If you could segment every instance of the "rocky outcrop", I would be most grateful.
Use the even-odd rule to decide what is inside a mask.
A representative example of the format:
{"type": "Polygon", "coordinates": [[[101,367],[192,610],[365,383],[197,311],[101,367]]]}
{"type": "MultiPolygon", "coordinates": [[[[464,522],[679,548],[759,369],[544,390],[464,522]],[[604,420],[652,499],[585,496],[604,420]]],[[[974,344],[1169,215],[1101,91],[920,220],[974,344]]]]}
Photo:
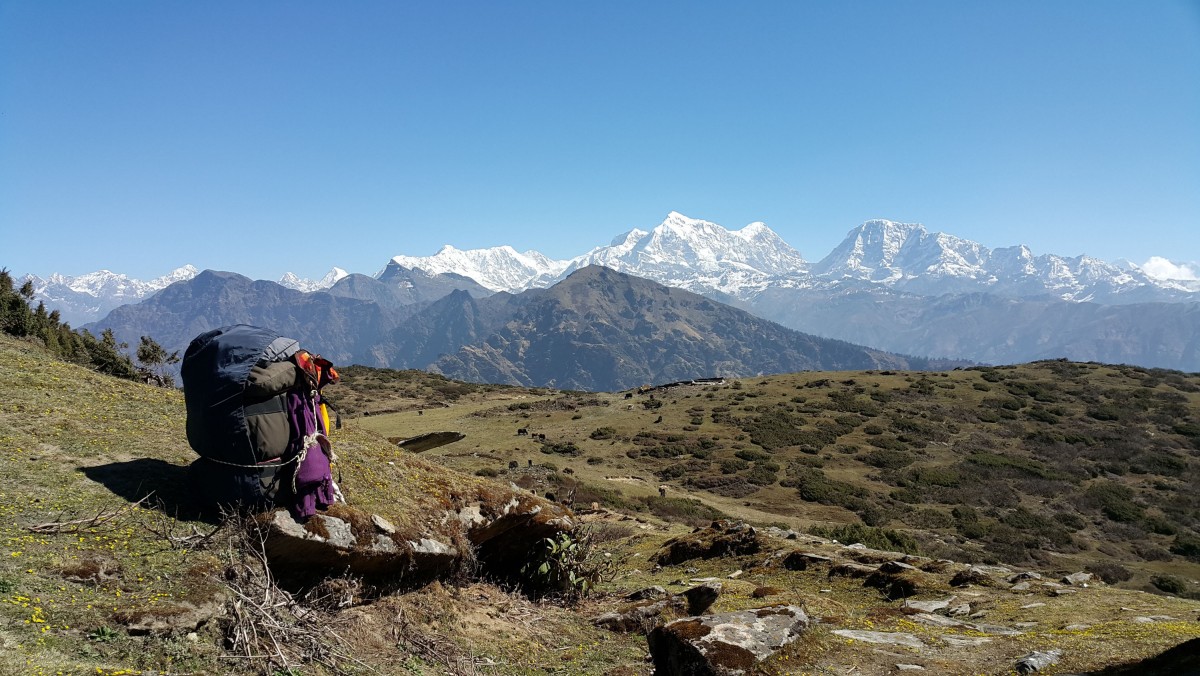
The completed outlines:
{"type": "Polygon", "coordinates": [[[801,636],[810,623],[802,609],[795,606],[775,606],[760,609],[680,619],[655,629],[648,637],[650,652],[657,674],[692,674],[702,676],[731,676],[751,673],[755,667],[801,636]]]}
{"type": "Polygon", "coordinates": [[[706,612],[720,596],[723,587],[720,581],[710,581],[676,595],[670,595],[657,601],[644,600],[658,596],[653,590],[661,590],[666,593],[660,586],[636,592],[627,597],[637,601],[633,604],[612,612],[605,613],[591,620],[596,626],[623,633],[635,632],[647,633],[670,619],[677,618],[685,614],[695,616],[706,612]]]}
{"type": "Polygon", "coordinates": [[[785,555],[781,561],[781,565],[788,570],[803,571],[817,567],[827,567],[833,565],[834,561],[832,558],[816,554],[802,550],[795,550],[785,555]]]}
{"type": "Polygon", "coordinates": [[[653,562],[662,565],[672,565],[699,558],[705,559],[726,556],[737,556],[757,553],[764,547],[762,538],[753,527],[741,522],[716,521],[709,527],[697,529],[690,534],[668,540],[654,557],[653,562]]]}
{"type": "Polygon", "coordinates": [[[574,528],[571,513],[559,505],[518,490],[505,489],[498,486],[482,486],[467,495],[455,496],[440,514],[431,514],[418,526],[398,527],[385,517],[339,503],[303,522],[298,522],[284,509],[260,515],[257,522],[265,533],[265,553],[274,571],[282,578],[320,577],[343,574],[418,582],[433,579],[457,570],[472,553],[489,572],[503,575],[516,573],[540,540],[574,528]]]}
{"type": "Polygon", "coordinates": [[[482,486],[473,491],[452,496],[449,509],[441,518],[441,527],[456,531],[460,531],[474,548],[479,561],[491,573],[505,576],[515,574],[525,562],[540,541],[575,528],[574,517],[570,511],[557,503],[537,497],[513,486],[507,490],[497,486],[482,486]]]}
{"type": "Polygon", "coordinates": [[[415,573],[417,577],[431,579],[454,569],[461,560],[462,552],[443,534],[424,534],[409,536],[396,532],[388,533],[370,515],[338,504],[326,513],[318,513],[303,523],[296,521],[287,510],[279,510],[260,517],[259,522],[266,530],[265,552],[273,570],[283,578],[348,574],[368,577],[409,575],[415,573]]]}

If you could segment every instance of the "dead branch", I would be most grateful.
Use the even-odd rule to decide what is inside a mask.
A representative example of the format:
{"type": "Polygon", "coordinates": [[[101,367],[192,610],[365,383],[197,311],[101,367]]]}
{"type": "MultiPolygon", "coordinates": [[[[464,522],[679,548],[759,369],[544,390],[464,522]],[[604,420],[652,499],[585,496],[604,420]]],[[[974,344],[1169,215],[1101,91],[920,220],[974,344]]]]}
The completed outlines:
{"type": "Polygon", "coordinates": [[[226,628],[226,636],[232,659],[245,659],[260,666],[264,672],[283,671],[313,663],[321,665],[334,674],[350,673],[348,667],[354,666],[356,672],[364,671],[377,673],[375,669],[352,656],[349,644],[334,628],[334,617],[302,604],[289,592],[278,585],[266,561],[264,533],[243,519],[234,523],[227,551],[229,564],[219,580],[231,593],[231,610],[226,628]]]}
{"type": "Polygon", "coordinates": [[[38,534],[60,534],[64,533],[75,534],[85,530],[98,527],[132,512],[154,494],[150,493],[137,501],[114,510],[102,510],[92,517],[63,521],[48,522],[26,527],[27,531],[38,534]]]}

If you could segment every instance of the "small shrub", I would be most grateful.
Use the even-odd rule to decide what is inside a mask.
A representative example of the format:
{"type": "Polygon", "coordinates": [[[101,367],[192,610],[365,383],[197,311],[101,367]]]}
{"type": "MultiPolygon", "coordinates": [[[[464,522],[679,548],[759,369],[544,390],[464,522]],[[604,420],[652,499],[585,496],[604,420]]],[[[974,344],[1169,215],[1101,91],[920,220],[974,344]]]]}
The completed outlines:
{"type": "Polygon", "coordinates": [[[610,439],[616,436],[616,429],[610,426],[606,426],[595,429],[591,432],[589,436],[591,439],[600,440],[610,439]]]}
{"type": "Polygon", "coordinates": [[[1185,533],[1179,533],[1175,538],[1170,547],[1170,551],[1175,554],[1189,559],[1195,561],[1200,562],[1200,537],[1185,533]]]}
{"type": "Polygon", "coordinates": [[[1107,584],[1116,584],[1120,582],[1126,581],[1132,578],[1133,573],[1126,568],[1118,564],[1110,562],[1097,562],[1086,565],[1085,570],[1097,576],[1107,584]]]}
{"type": "Polygon", "coordinates": [[[1165,574],[1163,575],[1156,575],[1151,577],[1151,584],[1156,588],[1163,592],[1184,598],[1195,599],[1200,599],[1200,589],[1197,589],[1184,578],[1174,575],[1165,574]]]}
{"type": "Polygon", "coordinates": [[[909,554],[920,555],[920,548],[918,542],[911,536],[905,533],[891,529],[871,527],[860,524],[846,524],[834,526],[813,526],[808,532],[818,536],[836,540],[842,543],[860,543],[874,549],[903,552],[909,554]]]}

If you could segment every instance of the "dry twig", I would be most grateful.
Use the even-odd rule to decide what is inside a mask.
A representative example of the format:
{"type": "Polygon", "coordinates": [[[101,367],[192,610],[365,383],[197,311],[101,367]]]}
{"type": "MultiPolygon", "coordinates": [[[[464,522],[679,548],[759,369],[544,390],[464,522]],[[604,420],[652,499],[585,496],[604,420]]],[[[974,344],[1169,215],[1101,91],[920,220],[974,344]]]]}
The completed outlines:
{"type": "Polygon", "coordinates": [[[100,526],[131,513],[154,494],[152,493],[133,503],[114,510],[101,510],[93,517],[63,521],[47,522],[26,527],[27,531],[39,534],[58,534],[65,533],[72,534],[100,526]]]}
{"type": "Polygon", "coordinates": [[[347,673],[347,666],[354,665],[359,670],[375,672],[373,668],[352,656],[347,642],[334,628],[331,616],[300,604],[293,595],[279,586],[266,562],[264,536],[261,530],[242,520],[234,523],[227,551],[229,561],[221,581],[231,592],[230,615],[225,633],[234,659],[245,659],[262,666],[265,673],[295,668],[307,663],[320,664],[333,673],[347,673]]]}

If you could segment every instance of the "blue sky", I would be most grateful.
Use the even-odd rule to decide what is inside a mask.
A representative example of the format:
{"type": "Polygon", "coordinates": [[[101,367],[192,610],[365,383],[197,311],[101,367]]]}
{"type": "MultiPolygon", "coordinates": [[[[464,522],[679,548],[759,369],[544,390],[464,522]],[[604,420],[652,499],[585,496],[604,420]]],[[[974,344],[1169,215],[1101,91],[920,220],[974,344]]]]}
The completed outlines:
{"type": "Polygon", "coordinates": [[[1025,243],[1037,253],[1198,261],[1200,252],[1200,3],[1164,0],[1133,2],[605,2],[47,2],[0,0],[0,265],[17,272],[77,274],[103,268],[149,279],[186,262],[272,280],[287,270],[317,278],[332,266],[373,274],[395,254],[430,255],[447,242],[464,249],[507,244],[561,258],[579,254],[633,227],[652,228],[671,210],[736,228],[761,219],[812,261],[821,258],[861,221],[878,217],[915,222],[994,247],[1025,243]]]}

